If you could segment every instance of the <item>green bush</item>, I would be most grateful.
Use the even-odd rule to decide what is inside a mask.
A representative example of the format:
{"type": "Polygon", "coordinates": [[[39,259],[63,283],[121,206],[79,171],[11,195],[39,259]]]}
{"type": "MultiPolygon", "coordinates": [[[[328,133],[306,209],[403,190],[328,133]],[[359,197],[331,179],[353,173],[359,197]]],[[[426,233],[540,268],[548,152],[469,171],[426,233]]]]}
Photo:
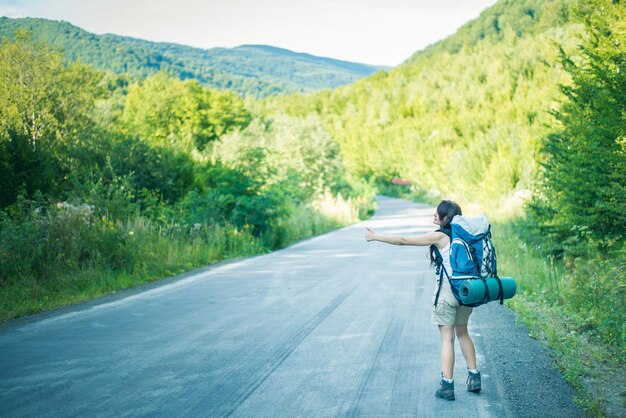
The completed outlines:
{"type": "Polygon", "coordinates": [[[204,190],[194,190],[188,193],[176,206],[176,218],[191,224],[212,222],[233,225],[241,229],[246,228],[257,236],[266,231],[270,226],[274,218],[283,214],[285,210],[283,203],[287,195],[280,184],[267,185],[264,178],[240,167],[229,167],[218,162],[213,164],[207,164],[199,177],[204,190]]]}
{"type": "Polygon", "coordinates": [[[184,196],[194,185],[194,172],[196,164],[189,154],[167,148],[152,147],[141,141],[127,138],[115,140],[112,145],[110,152],[111,164],[114,173],[119,176],[131,175],[131,181],[134,191],[146,190],[157,195],[169,204],[175,202],[184,196]]]}

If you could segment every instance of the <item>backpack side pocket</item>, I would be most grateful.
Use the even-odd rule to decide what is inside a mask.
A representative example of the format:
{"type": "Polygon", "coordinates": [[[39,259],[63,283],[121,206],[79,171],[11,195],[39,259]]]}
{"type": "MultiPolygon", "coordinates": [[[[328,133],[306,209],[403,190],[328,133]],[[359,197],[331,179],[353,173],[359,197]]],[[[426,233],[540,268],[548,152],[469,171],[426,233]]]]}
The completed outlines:
{"type": "Polygon", "coordinates": [[[477,275],[475,264],[468,244],[460,238],[453,238],[451,245],[452,245],[450,261],[453,273],[453,276],[469,277],[473,277],[477,275]]]}

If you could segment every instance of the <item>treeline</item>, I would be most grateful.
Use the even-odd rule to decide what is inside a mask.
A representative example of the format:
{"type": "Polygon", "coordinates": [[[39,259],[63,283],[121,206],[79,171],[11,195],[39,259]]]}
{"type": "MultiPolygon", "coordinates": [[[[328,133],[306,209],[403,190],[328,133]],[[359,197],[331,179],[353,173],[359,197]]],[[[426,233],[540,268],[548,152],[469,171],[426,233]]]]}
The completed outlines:
{"type": "Polygon", "coordinates": [[[13,42],[6,39],[0,45],[0,278],[4,318],[90,296],[226,258],[276,249],[290,242],[353,221],[366,212],[371,192],[366,185],[357,190],[350,185],[336,145],[316,117],[255,116],[235,93],[207,89],[194,80],[179,81],[162,72],[130,85],[124,77],[98,72],[80,63],[66,63],[61,55],[21,34],[13,42]],[[66,293],[67,301],[58,301],[55,294],[66,293]]]}
{"type": "Polygon", "coordinates": [[[262,45],[251,45],[234,48],[214,48],[206,50],[177,44],[152,42],[139,39],[109,34],[103,35],[92,34],[68,23],[36,18],[12,19],[0,16],[0,37],[13,38],[17,30],[26,30],[32,34],[34,40],[44,42],[61,53],[70,61],[78,60],[97,69],[110,71],[137,81],[160,72],[166,72],[176,78],[197,80],[203,85],[214,89],[231,90],[245,97],[261,97],[293,92],[307,92],[344,85],[371,74],[380,69],[374,66],[334,60],[262,45]]]}
{"type": "Polygon", "coordinates": [[[570,77],[559,60],[559,45],[568,53],[575,53],[585,28],[570,20],[567,2],[559,0],[541,2],[528,1],[499,2],[453,36],[417,54],[402,65],[387,73],[382,72],[346,87],[309,96],[283,96],[265,100],[265,111],[287,108],[292,115],[318,113],[329,131],[339,142],[346,166],[355,175],[387,182],[396,175],[411,180],[414,186],[436,197],[447,197],[467,202],[482,203],[491,209],[497,204],[504,212],[513,211],[528,194],[538,169],[540,142],[555,121],[550,111],[558,106],[559,84],[569,83],[570,77]]]}
{"type": "Polygon", "coordinates": [[[282,90],[280,86],[255,77],[243,77],[223,71],[213,65],[209,65],[193,53],[198,50],[190,47],[181,47],[184,51],[177,51],[179,55],[167,53],[167,44],[161,44],[113,35],[98,35],[90,33],[68,23],[36,18],[12,19],[0,16],[0,36],[12,40],[17,32],[24,31],[31,33],[34,40],[45,43],[56,52],[60,53],[69,61],[80,61],[97,69],[111,72],[135,81],[154,75],[159,72],[166,72],[182,79],[192,78],[211,88],[230,89],[242,94],[258,97],[280,93],[282,90]],[[160,45],[159,49],[154,47],[160,45]]]}

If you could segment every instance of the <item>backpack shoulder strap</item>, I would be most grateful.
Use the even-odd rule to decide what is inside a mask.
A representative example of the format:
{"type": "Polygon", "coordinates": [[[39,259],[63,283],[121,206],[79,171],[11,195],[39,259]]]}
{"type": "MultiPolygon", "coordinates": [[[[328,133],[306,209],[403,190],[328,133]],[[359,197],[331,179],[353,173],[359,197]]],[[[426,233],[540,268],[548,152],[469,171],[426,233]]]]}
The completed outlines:
{"type": "MultiPolygon", "coordinates": [[[[435,298],[434,305],[435,306],[437,305],[441,289],[443,282],[444,272],[449,281],[450,277],[443,264],[443,258],[439,250],[436,245],[430,245],[434,255],[436,268],[436,273],[439,277],[439,284],[435,298]]],[[[437,229],[435,232],[441,232],[446,234],[451,239],[452,232],[451,228],[437,229]]]]}
{"type": "MultiPolygon", "coordinates": [[[[439,269],[442,268],[443,270],[443,259],[440,252],[438,248],[434,243],[430,247],[435,257],[435,264],[437,267],[437,274],[439,274],[439,269]]],[[[446,228],[442,229],[438,229],[434,232],[441,232],[445,234],[452,240],[452,232],[451,228],[446,228]]],[[[446,272],[446,275],[448,275],[448,272],[446,272]]]]}

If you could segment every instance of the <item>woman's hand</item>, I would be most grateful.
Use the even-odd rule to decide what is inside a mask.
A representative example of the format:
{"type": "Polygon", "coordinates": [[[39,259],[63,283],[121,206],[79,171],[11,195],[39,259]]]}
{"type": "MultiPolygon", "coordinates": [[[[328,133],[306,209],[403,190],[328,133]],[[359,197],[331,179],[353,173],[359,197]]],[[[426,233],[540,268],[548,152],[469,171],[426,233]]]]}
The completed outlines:
{"type": "Polygon", "coordinates": [[[366,227],[365,239],[369,242],[370,241],[374,239],[375,232],[368,227],[366,227]]]}

